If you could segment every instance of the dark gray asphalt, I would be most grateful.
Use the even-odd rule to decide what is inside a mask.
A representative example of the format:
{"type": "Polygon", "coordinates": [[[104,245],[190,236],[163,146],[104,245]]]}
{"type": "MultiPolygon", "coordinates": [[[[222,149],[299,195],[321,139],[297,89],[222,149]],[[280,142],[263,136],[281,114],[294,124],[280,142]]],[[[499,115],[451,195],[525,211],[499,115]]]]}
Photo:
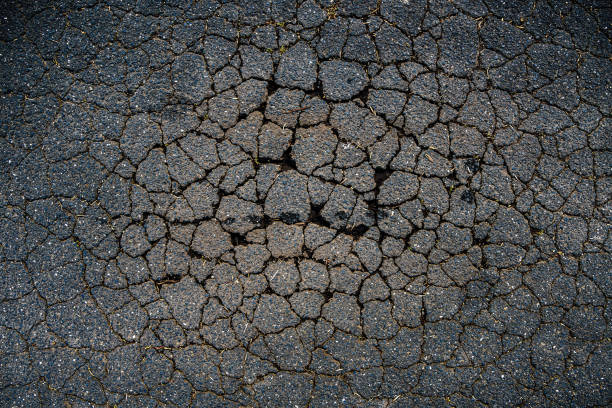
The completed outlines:
{"type": "Polygon", "coordinates": [[[0,7],[0,407],[564,407],[609,406],[612,401],[612,8],[607,1],[465,0],[109,0],[3,1],[0,7]]]}

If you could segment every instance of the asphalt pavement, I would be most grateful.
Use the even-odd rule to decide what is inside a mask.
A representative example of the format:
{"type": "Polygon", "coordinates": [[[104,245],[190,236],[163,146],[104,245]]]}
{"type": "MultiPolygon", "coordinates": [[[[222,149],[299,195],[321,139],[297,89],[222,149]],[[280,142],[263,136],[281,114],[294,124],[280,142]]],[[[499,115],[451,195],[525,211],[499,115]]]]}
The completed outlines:
{"type": "Polygon", "coordinates": [[[68,0],[3,1],[0,7],[0,407],[564,407],[611,406],[612,398],[612,7],[607,1],[465,0],[68,0]]]}

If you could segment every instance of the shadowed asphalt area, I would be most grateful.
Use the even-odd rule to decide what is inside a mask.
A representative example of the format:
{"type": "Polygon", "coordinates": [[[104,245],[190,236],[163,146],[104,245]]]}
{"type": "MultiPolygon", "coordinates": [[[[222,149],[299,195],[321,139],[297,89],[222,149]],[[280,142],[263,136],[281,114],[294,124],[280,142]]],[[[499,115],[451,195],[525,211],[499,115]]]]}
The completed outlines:
{"type": "Polygon", "coordinates": [[[0,7],[0,407],[523,407],[608,406],[612,403],[612,42],[612,7],[606,1],[394,0],[109,0],[3,1],[0,7]]]}

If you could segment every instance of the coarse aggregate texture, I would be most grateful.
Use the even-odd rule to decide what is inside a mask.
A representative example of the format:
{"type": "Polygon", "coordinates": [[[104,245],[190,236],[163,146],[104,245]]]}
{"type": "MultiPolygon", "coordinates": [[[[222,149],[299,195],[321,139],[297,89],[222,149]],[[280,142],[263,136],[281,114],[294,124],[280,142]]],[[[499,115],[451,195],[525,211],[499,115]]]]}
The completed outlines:
{"type": "Polygon", "coordinates": [[[103,0],[3,0],[0,6],[0,407],[584,407],[612,405],[612,7],[604,0],[103,0]]]}

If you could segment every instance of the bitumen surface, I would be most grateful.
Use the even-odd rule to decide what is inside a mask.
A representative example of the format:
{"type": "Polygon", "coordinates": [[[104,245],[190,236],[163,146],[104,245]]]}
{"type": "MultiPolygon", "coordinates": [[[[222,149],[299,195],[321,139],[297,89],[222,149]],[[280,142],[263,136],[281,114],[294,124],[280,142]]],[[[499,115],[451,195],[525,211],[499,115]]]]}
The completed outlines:
{"type": "Polygon", "coordinates": [[[2,1],[0,15],[0,407],[564,407],[609,406],[612,402],[612,9],[608,1],[462,0],[69,0],[2,1]]]}

